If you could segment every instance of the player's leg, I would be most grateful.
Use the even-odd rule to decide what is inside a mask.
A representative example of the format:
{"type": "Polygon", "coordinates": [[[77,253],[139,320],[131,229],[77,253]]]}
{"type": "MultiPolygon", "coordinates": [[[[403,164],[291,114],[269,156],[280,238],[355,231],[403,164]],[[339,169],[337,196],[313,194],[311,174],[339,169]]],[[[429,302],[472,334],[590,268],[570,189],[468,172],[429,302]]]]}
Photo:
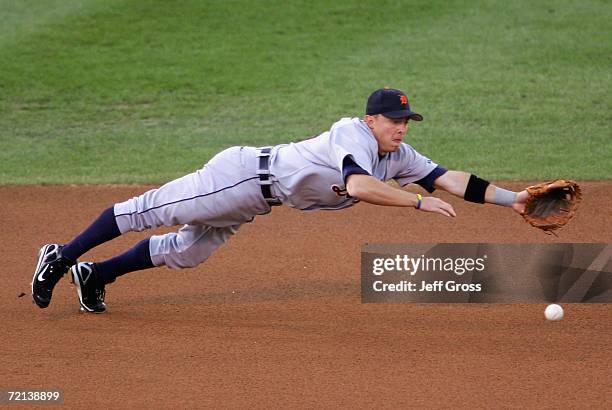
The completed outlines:
{"type": "Polygon", "coordinates": [[[89,312],[100,313],[106,311],[106,306],[104,302],[105,292],[105,285],[114,282],[116,278],[129,272],[165,265],[171,268],[179,269],[197,266],[206,260],[215,250],[229,239],[238,229],[240,225],[224,227],[214,227],[198,225],[186,225],[177,232],[152,237],[142,241],[134,247],[123,254],[100,263],[82,262],[72,267],[71,271],[82,309],[89,312]]]}
{"type": "Polygon", "coordinates": [[[118,227],[121,232],[138,231],[162,225],[168,226],[187,225],[202,225],[222,227],[248,222],[256,215],[270,212],[270,207],[263,198],[257,170],[258,164],[255,150],[242,147],[233,147],[218,154],[200,170],[170,182],[161,187],[129,200],[115,205],[114,213],[118,227]]]}
{"type": "Polygon", "coordinates": [[[117,276],[133,271],[146,269],[154,267],[150,255],[149,243],[150,239],[147,238],[122,254],[100,263],[82,262],[75,265],[71,268],[71,272],[74,283],[76,287],[81,309],[89,312],[100,313],[106,311],[106,305],[104,304],[105,290],[105,285],[114,281],[117,276]]]}
{"type": "Polygon", "coordinates": [[[269,212],[270,208],[262,196],[257,174],[257,159],[253,150],[235,146],[218,154],[200,170],[172,181],[159,188],[148,191],[141,195],[117,204],[107,209],[86,229],[66,245],[54,244],[45,245],[41,250],[32,282],[32,294],[35,302],[41,309],[49,305],[54,286],[81,255],[101,244],[130,231],[140,231],[162,225],[170,226],[187,224],[192,225],[204,225],[225,227],[250,221],[255,215],[269,212]]]}

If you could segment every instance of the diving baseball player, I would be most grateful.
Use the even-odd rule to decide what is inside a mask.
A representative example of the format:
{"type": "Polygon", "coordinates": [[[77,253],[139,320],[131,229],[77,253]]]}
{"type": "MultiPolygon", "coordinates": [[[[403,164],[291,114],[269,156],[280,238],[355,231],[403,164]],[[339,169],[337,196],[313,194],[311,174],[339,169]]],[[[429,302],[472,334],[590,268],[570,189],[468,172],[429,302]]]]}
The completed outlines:
{"type": "Polygon", "coordinates": [[[32,281],[32,298],[40,308],[46,308],[51,300],[53,288],[70,268],[82,310],[89,312],[105,312],[105,285],[114,282],[118,276],[134,271],[165,265],[175,269],[194,267],[203,262],[244,224],[282,204],[302,210],[337,210],[351,206],[360,201],[387,206],[413,207],[420,211],[433,212],[449,217],[457,216],[451,205],[435,197],[411,193],[383,182],[394,178],[401,186],[417,183],[430,193],[439,188],[472,202],[503,205],[522,213],[527,196],[525,190],[517,193],[497,187],[478,177],[465,172],[448,170],[419,153],[404,141],[410,121],[421,121],[423,116],[411,110],[405,93],[398,89],[378,89],[369,96],[364,118],[343,118],[322,134],[304,141],[262,148],[243,146],[229,148],[216,155],[201,169],[104,210],[92,224],[67,244],[47,244],[41,248],[32,281]],[[130,231],[139,231],[160,226],[183,226],[176,232],[148,237],[123,254],[99,263],[77,262],[78,258],[94,247],[130,231]]]}

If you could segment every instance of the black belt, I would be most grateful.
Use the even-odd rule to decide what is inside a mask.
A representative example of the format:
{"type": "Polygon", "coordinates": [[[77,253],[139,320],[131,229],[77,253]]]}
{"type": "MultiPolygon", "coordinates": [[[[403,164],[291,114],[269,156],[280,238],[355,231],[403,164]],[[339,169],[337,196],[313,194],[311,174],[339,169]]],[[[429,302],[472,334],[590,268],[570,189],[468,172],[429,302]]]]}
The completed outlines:
{"type": "Polygon", "coordinates": [[[272,195],[271,189],[272,181],[270,177],[270,163],[271,147],[267,147],[258,150],[259,164],[257,172],[259,176],[259,181],[261,189],[262,194],[267,203],[271,206],[276,206],[281,205],[281,201],[272,195]]]}

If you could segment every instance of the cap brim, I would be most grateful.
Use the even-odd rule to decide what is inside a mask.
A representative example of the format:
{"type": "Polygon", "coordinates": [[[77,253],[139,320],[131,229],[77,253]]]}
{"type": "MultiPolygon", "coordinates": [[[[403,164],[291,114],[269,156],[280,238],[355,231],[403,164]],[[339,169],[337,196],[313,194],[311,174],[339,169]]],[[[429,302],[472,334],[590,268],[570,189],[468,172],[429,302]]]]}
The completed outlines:
{"type": "Polygon", "coordinates": [[[388,112],[382,114],[383,116],[394,119],[404,118],[408,118],[415,121],[422,121],[423,117],[419,114],[408,110],[402,110],[398,111],[388,112]]]}

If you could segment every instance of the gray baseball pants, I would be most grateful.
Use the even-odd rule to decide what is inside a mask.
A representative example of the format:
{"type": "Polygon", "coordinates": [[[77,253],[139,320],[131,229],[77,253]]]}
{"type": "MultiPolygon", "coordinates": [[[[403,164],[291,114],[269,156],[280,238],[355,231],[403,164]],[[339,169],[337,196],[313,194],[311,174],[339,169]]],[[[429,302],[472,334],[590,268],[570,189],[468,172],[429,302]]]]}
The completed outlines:
{"type": "Polygon", "coordinates": [[[243,223],[250,222],[257,215],[270,212],[270,207],[262,195],[257,173],[258,161],[256,147],[232,147],[221,152],[214,157],[201,169],[124,202],[115,204],[114,211],[118,227],[122,234],[131,231],[141,231],[163,225],[170,226],[183,225],[178,232],[152,236],[150,242],[150,252],[152,261],[155,266],[166,265],[171,268],[177,269],[197,266],[204,261],[236,232],[243,223]]]}

